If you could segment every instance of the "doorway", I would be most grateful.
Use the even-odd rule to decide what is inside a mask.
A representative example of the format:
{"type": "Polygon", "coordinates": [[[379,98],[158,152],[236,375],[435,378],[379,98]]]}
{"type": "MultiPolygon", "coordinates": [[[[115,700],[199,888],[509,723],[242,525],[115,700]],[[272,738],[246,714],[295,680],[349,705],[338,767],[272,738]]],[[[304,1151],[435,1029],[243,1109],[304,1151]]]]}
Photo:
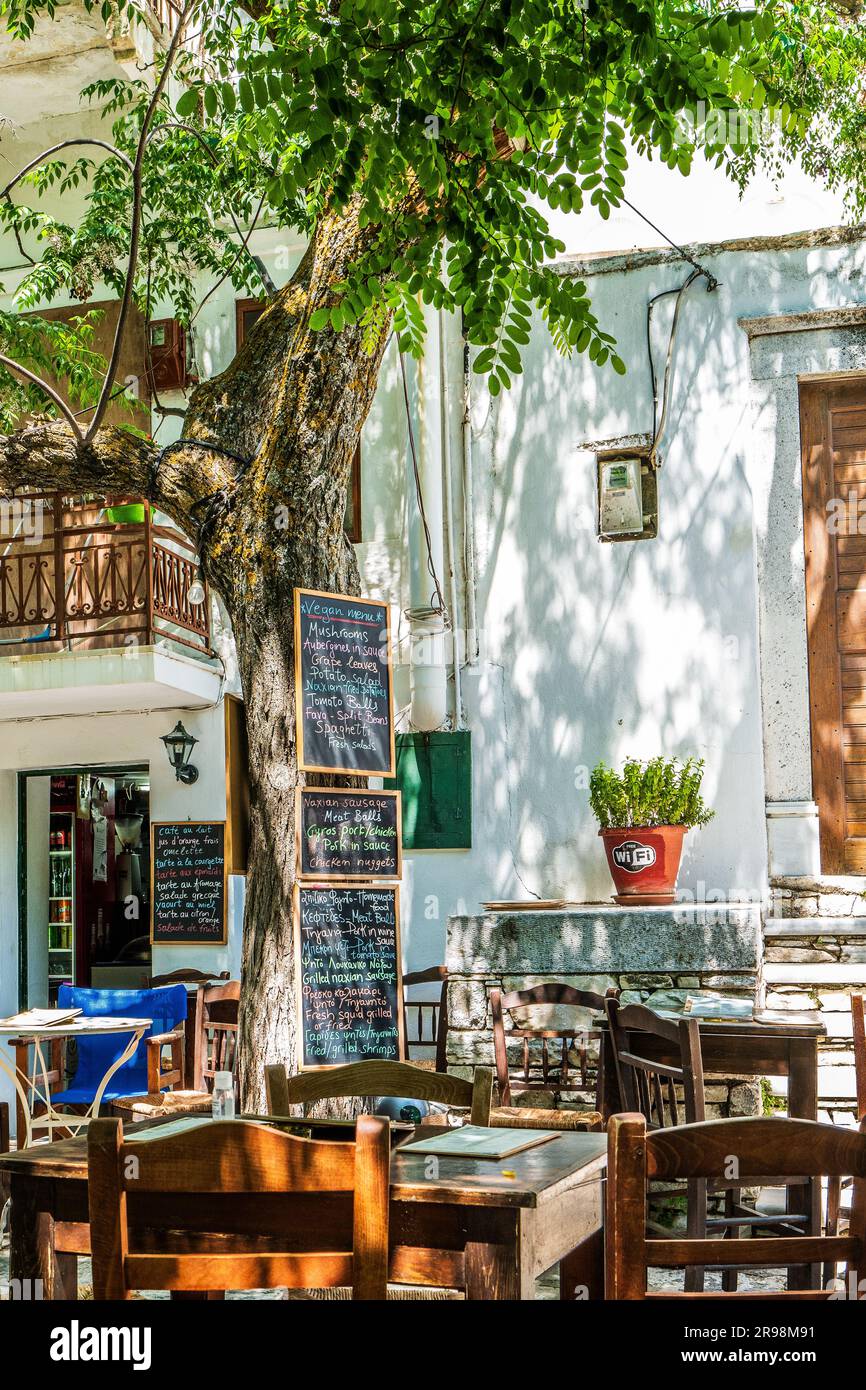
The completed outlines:
{"type": "Polygon", "coordinates": [[[139,988],[147,984],[151,974],[150,917],[150,786],[147,766],[85,767],[19,773],[19,993],[22,1007],[53,1005],[62,982],[101,988],[139,988]]]}
{"type": "Polygon", "coordinates": [[[863,874],[866,870],[866,378],[846,378],[800,384],[800,401],[813,794],[819,809],[821,869],[824,874],[863,874]]]}

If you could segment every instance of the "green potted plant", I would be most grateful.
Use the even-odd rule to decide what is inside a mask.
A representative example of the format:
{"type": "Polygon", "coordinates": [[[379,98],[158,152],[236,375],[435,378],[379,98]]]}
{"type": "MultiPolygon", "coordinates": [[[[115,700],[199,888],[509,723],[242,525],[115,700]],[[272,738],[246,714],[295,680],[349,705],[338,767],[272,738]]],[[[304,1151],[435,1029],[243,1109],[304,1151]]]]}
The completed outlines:
{"type": "Polygon", "coordinates": [[[596,817],[616,890],[614,902],[629,905],[664,905],[673,903],[685,831],[707,823],[714,813],[708,809],[700,793],[704,767],[703,760],[690,758],[681,764],[678,759],[659,756],[644,762],[629,758],[619,773],[600,762],[590,775],[590,805],[596,817]]]}

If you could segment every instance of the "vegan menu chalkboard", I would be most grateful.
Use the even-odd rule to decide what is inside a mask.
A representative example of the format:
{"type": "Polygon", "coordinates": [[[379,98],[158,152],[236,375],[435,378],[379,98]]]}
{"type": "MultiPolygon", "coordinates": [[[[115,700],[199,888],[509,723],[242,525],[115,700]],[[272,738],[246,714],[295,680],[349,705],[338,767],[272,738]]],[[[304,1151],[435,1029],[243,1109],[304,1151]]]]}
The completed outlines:
{"type": "Polygon", "coordinates": [[[298,766],[309,771],[394,775],[395,765],[389,608],[384,602],[302,589],[295,589],[295,671],[298,766]]]}
{"type": "Polygon", "coordinates": [[[191,822],[154,822],[152,830],[151,883],[152,893],[151,943],[160,945],[183,944],[203,945],[224,944],[226,939],[227,877],[225,846],[225,822],[191,822]]]}
{"type": "Polygon", "coordinates": [[[402,870],[400,792],[309,788],[298,789],[296,809],[298,875],[302,878],[356,880],[400,878],[402,870]]]}
{"type": "Polygon", "coordinates": [[[302,1028],[301,1067],[308,1070],[370,1059],[398,1060],[403,1052],[403,1020],[397,887],[313,886],[295,885],[295,933],[299,1014],[302,1028]]]}

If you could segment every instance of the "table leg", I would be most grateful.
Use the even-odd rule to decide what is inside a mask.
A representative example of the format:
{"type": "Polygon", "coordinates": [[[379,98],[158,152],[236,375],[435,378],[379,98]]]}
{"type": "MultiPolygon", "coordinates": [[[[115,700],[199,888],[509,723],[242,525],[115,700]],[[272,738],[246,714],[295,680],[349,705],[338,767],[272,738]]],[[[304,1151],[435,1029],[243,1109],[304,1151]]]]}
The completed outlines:
{"type": "Polygon", "coordinates": [[[16,1091],[16,1142],[18,1149],[30,1145],[32,1134],[32,1117],[29,1096],[18,1074],[17,1059],[14,1068],[8,1065],[2,1052],[0,1050],[0,1068],[12,1082],[16,1091]],[[21,1129],[23,1120],[23,1144],[21,1129]]]}
{"type": "Polygon", "coordinates": [[[139,1029],[134,1030],[127,1045],[106,1072],[95,1094],[93,1102],[87,1113],[86,1119],[98,1117],[101,1101],[111,1079],[122,1066],[133,1057],[149,1024],[145,1024],[139,1029]]]}
{"type": "Polygon", "coordinates": [[[478,1208],[471,1214],[469,1235],[464,1249],[465,1293],[466,1300],[483,1301],[503,1301],[530,1300],[533,1295],[534,1281],[525,1270],[521,1238],[520,1212],[478,1208]]]}
{"type": "Polygon", "coordinates": [[[50,1200],[50,1185],[13,1173],[11,1180],[10,1279],[19,1281],[20,1295],[49,1300],[77,1298],[77,1257],[70,1254],[58,1254],[55,1248],[54,1231],[55,1223],[50,1211],[43,1204],[46,1199],[50,1200]]]}
{"type": "MultiPolygon", "coordinates": [[[[818,1107],[818,1040],[814,1038],[796,1038],[789,1041],[788,1117],[816,1120],[818,1107]]],[[[821,1235],[821,1180],[811,1179],[805,1186],[787,1187],[786,1208],[789,1212],[808,1212],[809,1218],[806,1235],[821,1235]]],[[[798,1290],[820,1288],[821,1266],[815,1265],[788,1268],[788,1288],[798,1290]]]]}
{"type": "Polygon", "coordinates": [[[560,1261],[560,1301],[573,1301],[577,1299],[604,1300],[604,1231],[599,1229],[586,1238],[568,1255],[560,1261]]]}

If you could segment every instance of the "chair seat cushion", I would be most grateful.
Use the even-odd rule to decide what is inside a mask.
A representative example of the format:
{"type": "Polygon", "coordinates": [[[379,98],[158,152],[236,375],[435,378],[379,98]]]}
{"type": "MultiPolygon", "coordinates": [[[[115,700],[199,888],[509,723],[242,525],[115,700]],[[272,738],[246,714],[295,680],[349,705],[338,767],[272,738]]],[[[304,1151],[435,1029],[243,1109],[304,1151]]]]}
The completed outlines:
{"type": "Polygon", "coordinates": [[[598,1112],[565,1110],[521,1106],[519,1107],[493,1107],[490,1112],[489,1125],[495,1127],[541,1129],[572,1131],[601,1130],[602,1126],[602,1117],[598,1112]]]}
{"type": "MultiPolygon", "coordinates": [[[[404,1301],[455,1301],[462,1300],[464,1296],[461,1291],[451,1289],[388,1285],[386,1295],[387,1300],[404,1301]]],[[[285,1291],[288,1301],[338,1301],[351,1300],[352,1292],[348,1286],[322,1289],[290,1289],[285,1291]]]]}
{"type": "Polygon", "coordinates": [[[209,1092],[177,1091],[121,1097],[113,1100],[113,1111],[138,1120],[158,1118],[168,1116],[176,1117],[200,1113],[210,1113],[212,1108],[212,1097],[209,1092]]]}

